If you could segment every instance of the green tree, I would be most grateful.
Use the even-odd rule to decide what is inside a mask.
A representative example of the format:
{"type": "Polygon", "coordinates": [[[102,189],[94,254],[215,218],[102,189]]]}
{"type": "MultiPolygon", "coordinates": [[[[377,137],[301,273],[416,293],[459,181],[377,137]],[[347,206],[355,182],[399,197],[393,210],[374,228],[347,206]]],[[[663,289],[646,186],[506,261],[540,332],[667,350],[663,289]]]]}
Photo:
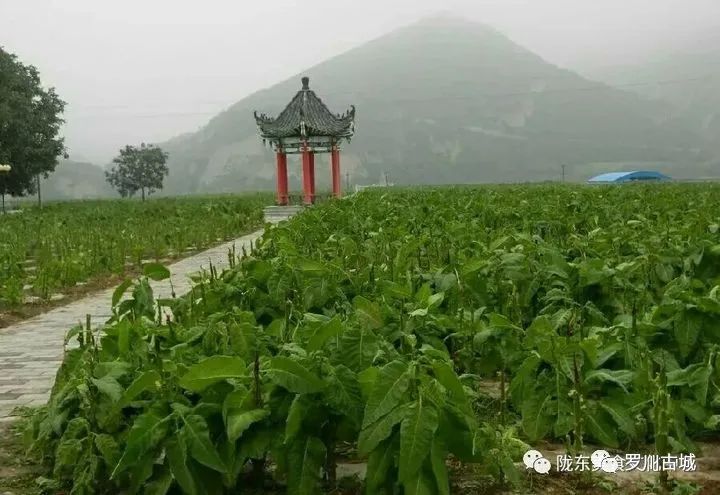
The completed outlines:
{"type": "Polygon", "coordinates": [[[137,191],[141,191],[142,200],[145,200],[146,194],[152,194],[155,190],[162,189],[164,177],[168,175],[169,170],[166,164],[169,155],[157,146],[143,143],[138,147],[127,145],[113,161],[116,166],[106,173],[107,181],[120,193],[122,197],[133,196],[137,191]]]}
{"type": "Polygon", "coordinates": [[[62,115],[65,104],[58,96],[53,88],[46,89],[42,87],[38,70],[34,66],[22,64],[14,54],[7,52],[0,46],[0,163],[12,165],[9,173],[0,174],[0,193],[16,195],[32,194],[36,191],[37,179],[40,175],[47,177],[57,166],[59,156],[67,157],[63,138],[59,136],[60,128],[64,122],[62,115]]]}

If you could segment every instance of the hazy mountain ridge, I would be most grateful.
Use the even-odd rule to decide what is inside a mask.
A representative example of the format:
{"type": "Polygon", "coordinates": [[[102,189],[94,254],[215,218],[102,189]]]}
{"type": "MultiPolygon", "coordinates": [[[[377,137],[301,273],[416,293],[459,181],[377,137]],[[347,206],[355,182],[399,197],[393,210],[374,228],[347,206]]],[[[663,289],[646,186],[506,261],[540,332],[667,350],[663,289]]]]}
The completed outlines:
{"type": "MultiPolygon", "coordinates": [[[[198,192],[227,192],[274,188],[274,164],[273,152],[260,141],[252,114],[256,110],[276,116],[300,88],[300,76],[309,75],[310,85],[333,112],[342,113],[353,103],[357,108],[356,137],[343,148],[341,171],[354,183],[380,182],[387,171],[392,182],[403,184],[558,180],[562,164],[567,165],[566,177],[581,181],[599,170],[653,167],[677,177],[712,175],[711,158],[692,118],[677,115],[675,101],[644,98],[630,91],[614,89],[610,84],[589,80],[572,71],[555,66],[487,26],[450,17],[437,17],[413,24],[341,54],[273,86],[246,97],[212,119],[201,131],[183,134],[160,145],[170,153],[170,172],[163,194],[198,192]]],[[[290,157],[289,170],[292,190],[300,188],[300,166],[297,157],[290,157]]],[[[325,156],[319,158],[316,178],[320,190],[329,184],[325,156]]]]}
{"type": "Polygon", "coordinates": [[[673,105],[673,111],[670,118],[681,120],[712,142],[716,141],[720,131],[720,28],[697,34],[674,47],[671,51],[666,50],[657,52],[641,63],[622,66],[598,66],[584,71],[590,76],[614,85],[626,85],[631,90],[651,101],[664,101],[673,105]]]}
{"type": "MultiPolygon", "coordinates": [[[[377,182],[386,170],[396,183],[430,183],[558,179],[561,162],[578,168],[587,163],[643,161],[681,163],[685,167],[706,160],[699,137],[680,123],[667,119],[668,104],[644,101],[630,92],[616,90],[545,62],[542,58],[519,46],[488,26],[445,17],[422,21],[365,44],[302,72],[310,77],[310,85],[334,112],[343,112],[351,103],[357,106],[356,136],[343,153],[343,172],[350,172],[352,182],[377,182]]],[[[274,163],[270,150],[263,148],[252,118],[253,109],[277,115],[300,87],[300,74],[247,97],[216,117],[200,132],[165,143],[171,154],[169,191],[273,188],[274,163]]],[[[299,165],[291,161],[290,171],[298,185],[299,165]]],[[[326,185],[327,175],[319,171],[316,178],[326,185]]]]}

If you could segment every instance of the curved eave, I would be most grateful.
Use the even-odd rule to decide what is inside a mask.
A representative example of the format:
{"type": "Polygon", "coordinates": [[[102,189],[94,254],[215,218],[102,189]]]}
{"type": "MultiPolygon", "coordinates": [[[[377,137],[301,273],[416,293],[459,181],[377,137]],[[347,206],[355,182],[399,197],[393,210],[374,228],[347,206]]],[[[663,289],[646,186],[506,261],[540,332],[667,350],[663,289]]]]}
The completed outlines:
{"type": "Polygon", "coordinates": [[[306,125],[304,130],[299,126],[290,128],[278,129],[273,122],[257,122],[258,129],[261,137],[265,139],[277,139],[295,137],[295,138],[330,137],[341,139],[351,138],[354,134],[354,120],[347,120],[340,125],[336,126],[332,129],[315,127],[311,125],[306,125]]]}
{"type": "Polygon", "coordinates": [[[304,86],[276,118],[272,118],[254,111],[256,123],[261,137],[266,140],[276,140],[286,138],[310,139],[314,137],[328,137],[336,139],[350,139],[354,133],[355,107],[351,106],[344,114],[333,114],[316,94],[306,86],[308,81],[303,79],[304,86]]]}

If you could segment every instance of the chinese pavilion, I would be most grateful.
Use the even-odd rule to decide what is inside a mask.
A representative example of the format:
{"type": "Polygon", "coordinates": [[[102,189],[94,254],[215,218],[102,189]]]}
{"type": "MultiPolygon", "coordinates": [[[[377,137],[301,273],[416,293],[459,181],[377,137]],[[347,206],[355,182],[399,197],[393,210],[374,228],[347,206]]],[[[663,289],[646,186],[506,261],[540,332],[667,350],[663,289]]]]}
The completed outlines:
{"type": "Polygon", "coordinates": [[[340,182],[340,142],[344,139],[349,142],[354,133],[355,106],[351,106],[350,110],[341,115],[333,114],[309,86],[309,77],[302,77],[302,88],[276,118],[254,112],[255,119],[264,143],[270,143],[276,152],[277,166],[277,205],[288,205],[288,187],[287,154],[302,154],[302,164],[303,204],[312,204],[315,200],[315,153],[331,153],[332,192],[334,197],[340,197],[341,193],[340,182]]]}

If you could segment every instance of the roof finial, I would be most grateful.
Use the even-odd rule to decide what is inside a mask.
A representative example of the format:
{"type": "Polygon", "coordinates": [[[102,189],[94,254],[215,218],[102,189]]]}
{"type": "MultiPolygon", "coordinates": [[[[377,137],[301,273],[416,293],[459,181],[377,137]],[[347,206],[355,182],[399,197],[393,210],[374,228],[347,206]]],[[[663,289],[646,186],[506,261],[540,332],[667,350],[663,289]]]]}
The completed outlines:
{"type": "Polygon", "coordinates": [[[308,90],[309,88],[309,77],[305,76],[301,78],[302,84],[302,89],[304,90],[308,90]]]}

